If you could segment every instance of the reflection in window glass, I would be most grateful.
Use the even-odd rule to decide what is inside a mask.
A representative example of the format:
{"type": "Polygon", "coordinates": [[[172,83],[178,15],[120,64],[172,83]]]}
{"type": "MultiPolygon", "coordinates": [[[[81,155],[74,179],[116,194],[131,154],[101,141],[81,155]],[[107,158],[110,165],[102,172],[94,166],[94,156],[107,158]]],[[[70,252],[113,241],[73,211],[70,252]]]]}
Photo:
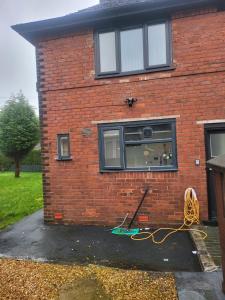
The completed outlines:
{"type": "Polygon", "coordinates": [[[176,133],[175,120],[171,119],[172,120],[158,121],[151,121],[133,122],[100,125],[100,132],[99,130],[101,140],[100,157],[100,165],[102,170],[110,169],[111,170],[115,169],[128,170],[146,170],[150,171],[159,170],[177,170],[176,145],[176,133]]]}
{"type": "Polygon", "coordinates": [[[224,154],[225,154],[225,133],[212,133],[214,134],[210,134],[210,140],[211,152],[211,156],[214,157],[224,154]]]}
{"type": "Polygon", "coordinates": [[[166,25],[164,24],[156,24],[158,25],[154,25],[148,26],[148,44],[149,66],[151,66],[165,64],[167,63],[167,59],[166,38],[166,25]]]}
{"type": "Polygon", "coordinates": [[[104,138],[105,164],[106,167],[120,167],[120,131],[118,130],[106,130],[108,131],[104,131],[104,138]]]}
{"type": "Polygon", "coordinates": [[[116,55],[115,36],[115,32],[106,32],[108,33],[103,33],[99,34],[99,40],[100,60],[100,72],[109,72],[116,71],[116,55]]]}
{"type": "Polygon", "coordinates": [[[121,40],[121,64],[122,72],[126,72],[136,70],[141,70],[144,68],[143,47],[143,33],[142,28],[137,29],[122,31],[120,36],[121,40]]]}
{"type": "Polygon", "coordinates": [[[127,168],[144,168],[154,166],[170,166],[173,164],[172,159],[172,145],[171,141],[166,143],[162,143],[144,144],[126,145],[126,156],[127,168]]]}
{"type": "Polygon", "coordinates": [[[135,141],[142,140],[159,139],[172,138],[172,131],[171,124],[161,124],[157,125],[140,126],[130,127],[126,127],[125,130],[125,141],[135,141]]]}

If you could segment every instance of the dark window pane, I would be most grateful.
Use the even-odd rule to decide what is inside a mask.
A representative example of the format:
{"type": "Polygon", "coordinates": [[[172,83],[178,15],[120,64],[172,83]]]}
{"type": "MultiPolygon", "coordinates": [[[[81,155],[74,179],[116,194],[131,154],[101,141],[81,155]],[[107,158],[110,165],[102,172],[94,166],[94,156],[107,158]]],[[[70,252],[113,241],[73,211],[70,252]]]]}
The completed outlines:
{"type": "Polygon", "coordinates": [[[152,25],[148,27],[148,40],[149,48],[148,46],[149,52],[149,65],[151,66],[165,64],[167,63],[167,55],[166,42],[166,25],[164,24],[158,24],[156,25],[152,25]]]}
{"type": "Polygon", "coordinates": [[[136,70],[140,70],[144,69],[143,48],[143,31],[141,27],[140,29],[136,29],[124,31],[121,32],[121,64],[122,72],[124,72],[136,70]]]}
{"type": "Polygon", "coordinates": [[[108,33],[103,33],[99,34],[99,41],[100,61],[100,72],[111,72],[116,71],[116,55],[115,36],[115,32],[106,32],[108,33]]]}
{"type": "Polygon", "coordinates": [[[133,141],[144,140],[159,139],[172,138],[172,133],[171,124],[162,124],[158,125],[147,125],[143,126],[127,127],[125,129],[125,141],[133,141]]]}
{"type": "Polygon", "coordinates": [[[105,163],[105,167],[120,167],[121,163],[120,162],[120,130],[106,130],[108,131],[104,131],[104,147],[105,163]]]}
{"type": "Polygon", "coordinates": [[[225,154],[225,133],[214,133],[210,134],[210,140],[211,156],[214,157],[224,154],[225,154]]]}
{"type": "Polygon", "coordinates": [[[156,166],[171,166],[172,164],[172,144],[173,143],[170,142],[166,143],[156,143],[152,144],[130,145],[126,145],[126,157],[127,167],[130,168],[142,168],[156,166]]]}

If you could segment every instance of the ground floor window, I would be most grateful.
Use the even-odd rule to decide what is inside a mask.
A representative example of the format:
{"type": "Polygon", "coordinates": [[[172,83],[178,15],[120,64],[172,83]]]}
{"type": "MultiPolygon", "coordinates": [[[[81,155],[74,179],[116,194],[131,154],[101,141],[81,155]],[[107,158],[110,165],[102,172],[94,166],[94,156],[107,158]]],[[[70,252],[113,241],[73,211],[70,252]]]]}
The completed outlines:
{"type": "Polygon", "coordinates": [[[176,123],[174,119],[172,120],[148,121],[112,124],[99,125],[100,162],[100,168],[102,171],[107,170],[147,170],[152,171],[169,170],[173,170],[177,169],[176,144],[176,123]]]}
{"type": "Polygon", "coordinates": [[[70,145],[69,134],[58,134],[57,137],[58,159],[61,160],[65,160],[70,159],[70,145]]]}

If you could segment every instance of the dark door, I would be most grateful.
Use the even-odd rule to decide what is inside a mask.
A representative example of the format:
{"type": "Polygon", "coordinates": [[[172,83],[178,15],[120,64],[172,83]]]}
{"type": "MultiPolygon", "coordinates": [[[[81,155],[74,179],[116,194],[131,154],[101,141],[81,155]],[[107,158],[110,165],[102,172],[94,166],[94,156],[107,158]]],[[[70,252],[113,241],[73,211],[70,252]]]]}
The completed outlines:
{"type": "MultiPolygon", "coordinates": [[[[210,124],[210,126],[205,126],[206,149],[206,156],[207,160],[208,160],[222,154],[225,154],[225,124],[210,124]]],[[[212,170],[209,168],[207,168],[207,178],[208,192],[209,220],[212,221],[216,221],[217,217],[216,207],[215,192],[214,182],[212,174],[212,170]]]]}

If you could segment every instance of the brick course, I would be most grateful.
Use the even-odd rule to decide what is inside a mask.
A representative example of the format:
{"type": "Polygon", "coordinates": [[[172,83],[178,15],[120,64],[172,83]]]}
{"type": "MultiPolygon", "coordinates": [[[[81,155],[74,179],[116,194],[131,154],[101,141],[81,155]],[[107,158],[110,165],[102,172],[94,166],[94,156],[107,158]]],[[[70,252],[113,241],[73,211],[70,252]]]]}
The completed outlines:
{"type": "Polygon", "coordinates": [[[126,213],[133,213],[139,201],[143,187],[147,185],[153,190],[147,196],[141,212],[149,215],[150,223],[168,223],[181,222],[183,218],[183,195],[186,188],[190,186],[196,188],[201,208],[201,220],[208,219],[207,205],[207,193],[205,163],[204,125],[195,123],[202,120],[225,119],[225,47],[225,12],[218,12],[214,9],[192,13],[178,13],[172,18],[173,48],[173,70],[130,76],[95,80],[93,32],[89,29],[66,37],[39,42],[37,49],[37,59],[39,86],[40,109],[42,117],[42,149],[44,176],[45,221],[54,222],[54,213],[59,212],[63,214],[63,223],[96,224],[113,225],[121,221],[126,213]],[[178,172],[118,172],[101,174],[99,170],[98,137],[97,126],[93,121],[117,119],[142,118],[153,117],[177,115],[177,142],[178,172]],[[72,161],[57,161],[56,134],[70,132],[72,161]],[[139,100],[131,110],[124,103],[124,99],[129,96],[135,97],[139,100]],[[91,134],[87,136],[82,133],[85,128],[91,129],[91,134]],[[200,159],[200,166],[195,166],[195,159],[200,159]]]}

